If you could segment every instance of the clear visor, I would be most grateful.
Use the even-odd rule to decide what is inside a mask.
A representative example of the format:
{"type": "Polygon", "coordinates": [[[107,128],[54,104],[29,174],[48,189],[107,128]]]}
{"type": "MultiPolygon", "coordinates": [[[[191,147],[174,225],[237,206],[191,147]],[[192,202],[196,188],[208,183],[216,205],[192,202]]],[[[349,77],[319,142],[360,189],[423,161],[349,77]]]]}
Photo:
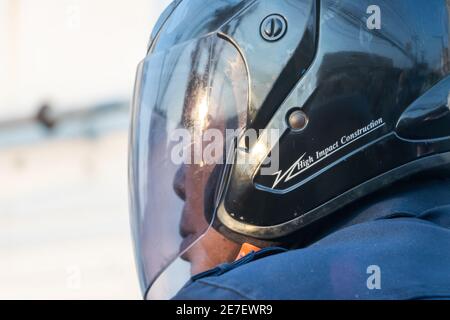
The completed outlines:
{"type": "Polygon", "coordinates": [[[186,283],[190,276],[234,259],[239,249],[237,245],[224,238],[211,227],[223,184],[226,159],[232,147],[233,131],[238,132],[246,123],[249,84],[245,63],[236,48],[227,41],[214,35],[179,45],[167,51],[150,55],[139,65],[133,106],[129,164],[131,219],[138,267],[142,289],[147,292],[147,298],[158,299],[170,298],[186,283]]]}

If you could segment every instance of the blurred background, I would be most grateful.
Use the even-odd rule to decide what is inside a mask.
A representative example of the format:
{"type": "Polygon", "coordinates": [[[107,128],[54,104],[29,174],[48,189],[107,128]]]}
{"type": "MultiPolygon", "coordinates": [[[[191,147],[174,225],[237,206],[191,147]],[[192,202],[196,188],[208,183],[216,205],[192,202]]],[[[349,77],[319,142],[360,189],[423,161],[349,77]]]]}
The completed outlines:
{"type": "Polygon", "coordinates": [[[128,216],[127,173],[127,133],[129,117],[129,107],[137,63],[144,57],[151,30],[161,12],[172,1],[158,0],[0,0],[0,183],[0,299],[141,299],[134,262],[128,216]]]}

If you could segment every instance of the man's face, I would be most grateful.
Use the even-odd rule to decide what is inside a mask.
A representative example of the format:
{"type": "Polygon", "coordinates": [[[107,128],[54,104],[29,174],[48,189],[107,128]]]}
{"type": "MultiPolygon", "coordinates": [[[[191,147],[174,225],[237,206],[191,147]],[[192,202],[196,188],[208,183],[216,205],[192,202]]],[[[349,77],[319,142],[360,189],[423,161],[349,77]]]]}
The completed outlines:
{"type": "Polygon", "coordinates": [[[209,196],[210,192],[205,192],[205,186],[215,166],[209,165],[201,166],[199,165],[183,165],[178,171],[174,180],[174,189],[178,196],[184,201],[184,205],[180,225],[180,235],[184,238],[180,248],[181,253],[201,237],[190,249],[183,254],[182,258],[191,263],[191,274],[194,275],[211,269],[222,263],[234,261],[239,252],[240,245],[229,240],[216,231],[213,227],[209,228],[209,225],[205,218],[205,196],[209,196]]]}

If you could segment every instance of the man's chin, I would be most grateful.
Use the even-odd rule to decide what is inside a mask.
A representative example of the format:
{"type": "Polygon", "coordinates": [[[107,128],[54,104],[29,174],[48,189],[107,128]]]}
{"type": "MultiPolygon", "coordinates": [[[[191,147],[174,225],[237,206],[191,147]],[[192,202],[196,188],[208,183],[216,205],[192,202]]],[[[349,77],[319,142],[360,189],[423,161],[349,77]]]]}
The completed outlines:
{"type": "Polygon", "coordinates": [[[209,269],[204,266],[202,266],[201,259],[196,259],[196,255],[195,254],[192,249],[186,251],[185,253],[180,256],[182,260],[189,263],[190,265],[190,270],[191,276],[193,276],[209,269]]]}
{"type": "Polygon", "coordinates": [[[180,258],[184,261],[192,264],[191,261],[190,255],[189,253],[190,251],[189,250],[187,251],[180,256],[180,258]]]}
{"type": "Polygon", "coordinates": [[[186,262],[190,263],[190,272],[191,276],[193,276],[207,270],[202,269],[201,265],[194,256],[190,250],[189,249],[186,253],[181,256],[182,260],[183,260],[186,262]]]}
{"type": "Polygon", "coordinates": [[[191,276],[193,276],[209,270],[214,267],[209,266],[204,263],[204,259],[201,257],[196,257],[195,253],[194,253],[190,250],[189,249],[186,253],[181,256],[182,260],[186,261],[186,262],[190,263],[190,270],[191,276]]]}

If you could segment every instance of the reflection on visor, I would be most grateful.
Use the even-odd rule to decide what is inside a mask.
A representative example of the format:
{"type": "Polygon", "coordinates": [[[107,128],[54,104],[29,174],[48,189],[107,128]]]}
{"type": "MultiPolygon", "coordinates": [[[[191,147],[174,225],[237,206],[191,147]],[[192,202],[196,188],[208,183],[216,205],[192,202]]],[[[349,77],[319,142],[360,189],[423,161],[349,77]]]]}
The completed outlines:
{"type": "Polygon", "coordinates": [[[219,132],[223,138],[227,129],[242,129],[246,122],[248,99],[248,79],[245,65],[237,49],[226,41],[214,35],[174,47],[168,51],[149,56],[143,62],[138,70],[133,109],[130,148],[130,192],[132,223],[137,261],[143,291],[154,283],[148,297],[155,298],[170,297],[194,274],[232,259],[237,245],[226,240],[211,227],[214,218],[215,204],[214,194],[221,188],[222,166],[218,160],[227,156],[226,143],[220,148],[208,149],[208,142],[217,138],[219,132]],[[220,248],[212,248],[207,244],[210,237],[224,245],[220,248]],[[209,161],[211,156],[215,161],[209,161]]]}

